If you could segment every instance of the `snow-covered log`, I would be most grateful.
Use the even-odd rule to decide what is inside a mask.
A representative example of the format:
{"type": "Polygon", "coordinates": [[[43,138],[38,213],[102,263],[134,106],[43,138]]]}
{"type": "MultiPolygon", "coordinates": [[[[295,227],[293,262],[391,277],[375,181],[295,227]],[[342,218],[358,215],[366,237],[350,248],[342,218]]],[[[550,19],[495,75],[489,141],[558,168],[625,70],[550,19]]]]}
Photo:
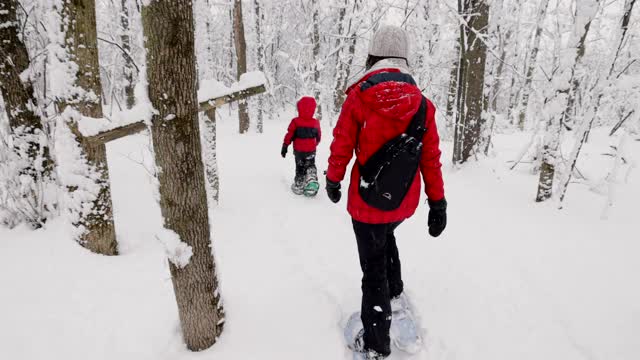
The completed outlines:
{"type": "MultiPolygon", "coordinates": [[[[146,115],[139,112],[135,108],[130,111],[126,111],[132,116],[120,116],[120,120],[109,122],[94,118],[84,117],[78,121],[78,129],[80,133],[88,142],[96,144],[102,144],[141,132],[147,128],[147,120],[143,119],[146,115]]],[[[228,103],[234,102],[255,95],[263,93],[266,91],[264,83],[264,74],[257,72],[248,73],[240,81],[229,88],[224,88],[218,84],[214,87],[201,89],[199,96],[200,99],[203,93],[215,94],[214,96],[203,100],[199,100],[199,112],[203,112],[214,109],[228,103]]],[[[171,119],[170,115],[167,120],[171,119]]],[[[203,84],[209,83],[205,81],[203,84]]]]}

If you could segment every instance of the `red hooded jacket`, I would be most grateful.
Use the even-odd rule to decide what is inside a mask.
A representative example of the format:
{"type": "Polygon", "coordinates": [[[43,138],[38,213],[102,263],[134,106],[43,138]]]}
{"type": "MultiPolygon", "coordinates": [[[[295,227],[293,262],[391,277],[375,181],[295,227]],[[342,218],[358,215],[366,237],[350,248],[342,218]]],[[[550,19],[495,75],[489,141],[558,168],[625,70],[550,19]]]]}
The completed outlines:
{"type": "MultiPolygon", "coordinates": [[[[398,69],[388,68],[371,72],[347,90],[348,95],[333,133],[334,139],[331,145],[331,152],[327,174],[327,179],[338,183],[344,179],[347,166],[355,151],[357,163],[363,164],[380,148],[387,142],[405,131],[420,106],[422,96],[421,92],[416,86],[406,82],[390,81],[382,82],[369,87],[362,86],[365,81],[374,75],[382,73],[400,73],[398,69]]],[[[444,198],[444,190],[440,159],[439,140],[435,120],[435,106],[427,99],[427,111],[425,119],[426,129],[423,139],[423,146],[420,164],[420,168],[405,198],[399,208],[392,211],[385,211],[374,208],[365,203],[360,196],[358,190],[359,168],[356,163],[351,172],[351,181],[348,193],[348,211],[356,221],[374,224],[398,222],[406,219],[414,214],[419,202],[421,186],[420,175],[423,179],[427,196],[430,200],[437,201],[444,198]]]]}
{"type": "Polygon", "coordinates": [[[294,151],[301,152],[314,152],[321,140],[321,131],[319,121],[313,117],[316,107],[316,102],[314,98],[310,97],[303,97],[297,102],[298,116],[291,121],[284,139],[284,143],[287,147],[293,142],[294,151]]]}

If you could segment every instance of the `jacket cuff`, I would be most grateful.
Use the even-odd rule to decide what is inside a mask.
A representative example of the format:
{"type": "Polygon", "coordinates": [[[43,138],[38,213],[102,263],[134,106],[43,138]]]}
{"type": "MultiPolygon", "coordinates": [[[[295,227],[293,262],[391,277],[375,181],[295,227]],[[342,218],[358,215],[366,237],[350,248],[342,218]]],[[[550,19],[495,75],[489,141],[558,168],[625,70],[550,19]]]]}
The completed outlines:
{"type": "Polygon", "coordinates": [[[433,210],[446,210],[447,208],[447,202],[445,198],[440,199],[442,200],[433,201],[430,199],[428,199],[429,208],[433,210]]]}

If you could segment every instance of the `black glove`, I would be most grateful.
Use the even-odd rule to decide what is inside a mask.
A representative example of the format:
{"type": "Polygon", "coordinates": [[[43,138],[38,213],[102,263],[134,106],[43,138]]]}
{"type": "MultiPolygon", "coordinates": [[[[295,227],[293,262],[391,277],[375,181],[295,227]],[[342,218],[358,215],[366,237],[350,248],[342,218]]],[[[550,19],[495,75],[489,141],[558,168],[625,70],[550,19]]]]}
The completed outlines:
{"type": "Polygon", "coordinates": [[[285,144],[283,144],[282,147],[281,151],[281,155],[284,159],[285,158],[288,150],[288,146],[285,144]]]}
{"type": "Polygon", "coordinates": [[[429,234],[433,237],[438,237],[443,231],[446,227],[447,223],[447,216],[446,212],[447,206],[447,202],[444,198],[438,201],[434,201],[428,200],[428,202],[430,209],[428,216],[428,220],[429,234]]]}
{"type": "Polygon", "coordinates": [[[341,186],[339,182],[334,182],[330,180],[327,177],[326,182],[326,188],[327,194],[329,198],[333,203],[337,203],[340,201],[341,197],[341,186]]]}

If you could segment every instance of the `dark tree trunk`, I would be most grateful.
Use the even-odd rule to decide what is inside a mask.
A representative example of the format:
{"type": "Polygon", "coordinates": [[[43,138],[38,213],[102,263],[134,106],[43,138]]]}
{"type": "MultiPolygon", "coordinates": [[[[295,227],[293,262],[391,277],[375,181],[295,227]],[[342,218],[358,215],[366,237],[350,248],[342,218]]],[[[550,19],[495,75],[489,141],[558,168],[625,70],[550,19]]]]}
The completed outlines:
{"type": "Polygon", "coordinates": [[[483,123],[484,93],[484,80],[487,48],[484,39],[480,39],[477,35],[486,36],[489,16],[489,6],[485,0],[465,0],[463,12],[467,17],[467,25],[461,28],[463,40],[460,45],[465,47],[461,59],[458,80],[458,110],[454,143],[455,150],[453,159],[454,163],[460,164],[465,162],[478,151],[478,146],[481,142],[481,130],[483,123]]]}
{"type": "MultiPolygon", "coordinates": [[[[18,0],[9,0],[0,4],[0,28],[0,80],[0,89],[5,105],[10,127],[14,133],[18,132],[27,135],[40,135],[43,131],[41,119],[37,112],[38,103],[34,94],[33,85],[29,79],[22,81],[20,75],[29,68],[30,61],[26,46],[18,35],[19,25],[17,17],[18,0]]],[[[27,151],[27,154],[32,163],[25,171],[35,177],[42,177],[49,176],[53,165],[48,152],[48,147],[32,140],[27,151]],[[42,155],[43,164],[38,164],[33,163],[42,155]]]]}
{"type": "MultiPolygon", "coordinates": [[[[102,89],[100,77],[96,22],[95,0],[65,0],[63,4],[63,17],[66,21],[65,30],[70,59],[78,64],[78,70],[76,74],[76,86],[86,92],[95,94],[95,98],[84,96],[77,99],[65,99],[66,103],[74,107],[81,115],[96,118],[103,118],[102,103],[102,89]]],[[[85,227],[85,231],[80,238],[80,243],[95,253],[107,255],[117,255],[117,246],[115,230],[112,213],[112,204],[105,144],[93,145],[78,138],[89,164],[99,175],[98,185],[101,187],[97,197],[92,204],[92,211],[86,216],[79,220],[79,226],[85,227]]]]}
{"type": "MultiPolygon", "coordinates": [[[[239,80],[241,75],[247,72],[247,67],[246,44],[241,0],[234,0],[233,15],[233,25],[237,65],[237,80],[239,80]]],[[[242,134],[248,132],[250,125],[250,120],[246,101],[242,100],[238,104],[239,122],[239,132],[242,134]]]]}
{"type": "MultiPolygon", "coordinates": [[[[42,121],[38,111],[38,103],[34,94],[33,85],[30,80],[22,81],[21,74],[29,68],[30,62],[26,46],[18,35],[19,25],[17,17],[17,10],[19,5],[17,0],[9,0],[0,4],[0,91],[4,100],[10,127],[14,136],[27,138],[27,145],[26,154],[29,160],[29,165],[21,171],[39,182],[50,178],[53,170],[53,163],[50,157],[48,145],[35,140],[39,137],[44,138],[42,121]]],[[[46,219],[42,218],[30,219],[32,227],[40,227],[46,219]]]]}
{"type": "Polygon", "coordinates": [[[157,112],[152,119],[152,134],[156,163],[161,171],[158,175],[159,181],[160,203],[165,228],[174,231],[194,252],[186,267],[179,268],[170,262],[170,268],[177,302],[184,340],[188,348],[195,351],[206,349],[215,343],[223,328],[224,315],[218,289],[216,270],[211,244],[203,163],[198,122],[197,77],[194,41],[194,19],[190,0],[175,0],[171,1],[153,1],[143,8],[143,25],[147,52],[149,97],[157,112]]]}

